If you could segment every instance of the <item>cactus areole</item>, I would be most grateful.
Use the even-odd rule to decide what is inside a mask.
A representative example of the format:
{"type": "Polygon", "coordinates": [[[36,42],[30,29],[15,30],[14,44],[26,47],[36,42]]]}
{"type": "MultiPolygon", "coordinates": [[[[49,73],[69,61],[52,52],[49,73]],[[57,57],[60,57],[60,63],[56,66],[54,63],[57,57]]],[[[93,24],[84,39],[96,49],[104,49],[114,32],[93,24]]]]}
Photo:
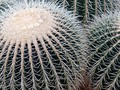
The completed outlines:
{"type": "Polygon", "coordinates": [[[7,1],[3,3],[3,6],[1,3],[0,10],[0,88],[3,90],[59,90],[77,90],[78,87],[84,86],[82,73],[84,72],[84,63],[82,57],[82,53],[83,45],[81,41],[81,37],[83,36],[82,31],[80,27],[80,24],[74,15],[69,11],[67,11],[63,8],[56,2],[50,2],[38,0],[12,0],[8,2],[7,1]]]}

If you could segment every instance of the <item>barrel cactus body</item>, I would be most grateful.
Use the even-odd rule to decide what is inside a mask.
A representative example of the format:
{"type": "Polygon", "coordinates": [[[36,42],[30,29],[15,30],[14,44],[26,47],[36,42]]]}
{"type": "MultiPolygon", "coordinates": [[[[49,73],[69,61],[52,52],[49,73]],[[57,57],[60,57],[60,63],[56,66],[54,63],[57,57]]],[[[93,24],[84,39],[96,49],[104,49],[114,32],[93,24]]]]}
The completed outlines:
{"type": "Polygon", "coordinates": [[[94,90],[120,90],[120,11],[118,10],[117,9],[114,13],[110,12],[109,13],[109,14],[102,15],[101,17],[96,17],[94,22],[89,26],[90,34],[89,38],[90,42],[90,54],[89,61],[91,77],[92,77],[94,90]]]}
{"type": "Polygon", "coordinates": [[[5,4],[1,6],[0,13],[0,88],[3,90],[77,90],[78,87],[81,90],[82,85],[83,87],[84,85],[84,78],[83,74],[85,73],[85,68],[84,70],[85,65],[84,60],[81,53],[84,47],[82,42],[85,39],[82,30],[80,26],[80,23],[73,14],[72,15],[70,11],[67,11],[61,6],[55,2],[46,2],[43,0],[42,1],[38,0],[11,0],[10,2],[2,3],[5,4]]]}

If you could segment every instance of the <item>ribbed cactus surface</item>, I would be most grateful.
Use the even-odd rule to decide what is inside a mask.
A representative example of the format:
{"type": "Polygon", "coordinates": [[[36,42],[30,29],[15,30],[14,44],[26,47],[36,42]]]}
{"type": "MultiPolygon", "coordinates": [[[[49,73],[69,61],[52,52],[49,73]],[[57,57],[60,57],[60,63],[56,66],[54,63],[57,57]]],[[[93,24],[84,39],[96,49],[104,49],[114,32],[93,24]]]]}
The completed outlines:
{"type": "Polygon", "coordinates": [[[120,90],[120,11],[118,10],[117,9],[114,13],[110,12],[109,13],[109,14],[102,15],[101,17],[96,17],[94,22],[89,26],[90,34],[89,38],[90,42],[90,55],[89,59],[90,71],[93,83],[94,90],[120,90]]]}
{"type": "Polygon", "coordinates": [[[104,12],[105,13],[109,10],[113,10],[114,8],[119,7],[119,0],[57,0],[63,3],[63,6],[67,6],[67,9],[72,10],[73,10],[73,11],[75,15],[79,15],[79,20],[83,21],[85,25],[92,17],[93,19],[93,15],[99,16],[100,14],[104,12]]]}
{"type": "Polygon", "coordinates": [[[81,90],[82,85],[83,87],[84,85],[84,76],[82,76],[85,72],[84,65],[85,67],[84,60],[82,53],[82,50],[86,50],[84,48],[84,43],[81,42],[85,40],[82,30],[80,26],[80,23],[72,13],[72,12],[66,10],[56,2],[49,2],[42,0],[12,0],[9,2],[4,2],[2,6],[0,6],[0,88],[3,90],[77,90],[78,87],[81,90]]]}

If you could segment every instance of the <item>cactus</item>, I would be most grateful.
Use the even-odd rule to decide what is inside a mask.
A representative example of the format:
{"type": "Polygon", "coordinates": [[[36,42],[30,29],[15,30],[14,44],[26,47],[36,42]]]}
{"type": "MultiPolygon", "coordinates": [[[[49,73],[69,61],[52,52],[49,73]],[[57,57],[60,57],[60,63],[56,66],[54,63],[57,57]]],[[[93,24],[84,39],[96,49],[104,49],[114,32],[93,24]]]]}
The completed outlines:
{"type": "Polygon", "coordinates": [[[50,2],[42,0],[12,0],[9,2],[5,1],[1,7],[0,5],[0,86],[2,90],[58,90],[77,90],[77,89],[81,90],[85,85],[84,81],[85,79],[85,70],[86,64],[84,63],[85,57],[81,54],[86,54],[81,50],[85,50],[84,44],[85,40],[83,32],[80,23],[77,19],[77,17],[73,15],[71,11],[68,11],[61,6],[61,5],[56,2],[50,2]]]}
{"type": "Polygon", "coordinates": [[[119,0],[57,0],[61,2],[62,2],[64,7],[67,7],[68,10],[73,10],[73,11],[75,15],[79,15],[79,21],[80,19],[83,23],[84,21],[84,24],[87,24],[89,20],[91,20],[93,17],[93,15],[97,15],[97,16],[104,12],[105,14],[108,10],[112,10],[116,7],[119,7],[119,0]]]}
{"type": "Polygon", "coordinates": [[[118,10],[117,10],[113,13],[114,12],[110,12],[107,14],[102,14],[101,17],[95,17],[95,18],[94,22],[90,23],[92,24],[88,26],[89,31],[90,49],[89,63],[90,69],[90,73],[93,83],[94,90],[120,90],[120,11],[118,10]]]}

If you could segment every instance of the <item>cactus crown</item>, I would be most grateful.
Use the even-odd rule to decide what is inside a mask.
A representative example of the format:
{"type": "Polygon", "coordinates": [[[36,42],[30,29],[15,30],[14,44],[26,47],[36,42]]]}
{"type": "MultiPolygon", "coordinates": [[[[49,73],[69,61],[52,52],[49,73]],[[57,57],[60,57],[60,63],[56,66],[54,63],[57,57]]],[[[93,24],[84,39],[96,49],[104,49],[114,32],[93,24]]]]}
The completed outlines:
{"type": "Polygon", "coordinates": [[[43,35],[49,33],[50,29],[52,29],[53,25],[54,27],[53,22],[54,24],[53,20],[53,16],[50,13],[50,12],[43,9],[43,10],[32,8],[27,8],[29,9],[24,9],[16,12],[11,15],[10,15],[6,18],[4,20],[2,24],[3,26],[1,27],[2,29],[1,33],[3,34],[5,38],[14,39],[21,41],[21,39],[24,40],[28,40],[32,39],[32,37],[42,36],[43,35]]]}
{"type": "Polygon", "coordinates": [[[6,2],[2,7],[1,5],[0,16],[0,86],[3,90],[7,89],[14,90],[28,90],[26,89],[35,90],[73,90],[84,85],[84,77],[81,75],[85,72],[84,71],[83,67],[85,66],[82,56],[81,50],[83,49],[83,45],[84,45],[81,41],[84,36],[83,37],[82,31],[80,27],[80,23],[76,18],[71,12],[67,11],[55,2],[49,2],[42,0],[12,0],[14,1],[6,2]]]}
{"type": "Polygon", "coordinates": [[[96,17],[95,21],[89,26],[90,34],[89,38],[90,42],[90,49],[91,53],[89,58],[90,58],[89,64],[90,66],[90,71],[94,86],[94,90],[119,90],[120,88],[120,82],[119,84],[120,76],[120,42],[120,13],[117,9],[113,14],[113,12],[109,12],[109,14],[101,15],[101,17],[96,17]]]}

